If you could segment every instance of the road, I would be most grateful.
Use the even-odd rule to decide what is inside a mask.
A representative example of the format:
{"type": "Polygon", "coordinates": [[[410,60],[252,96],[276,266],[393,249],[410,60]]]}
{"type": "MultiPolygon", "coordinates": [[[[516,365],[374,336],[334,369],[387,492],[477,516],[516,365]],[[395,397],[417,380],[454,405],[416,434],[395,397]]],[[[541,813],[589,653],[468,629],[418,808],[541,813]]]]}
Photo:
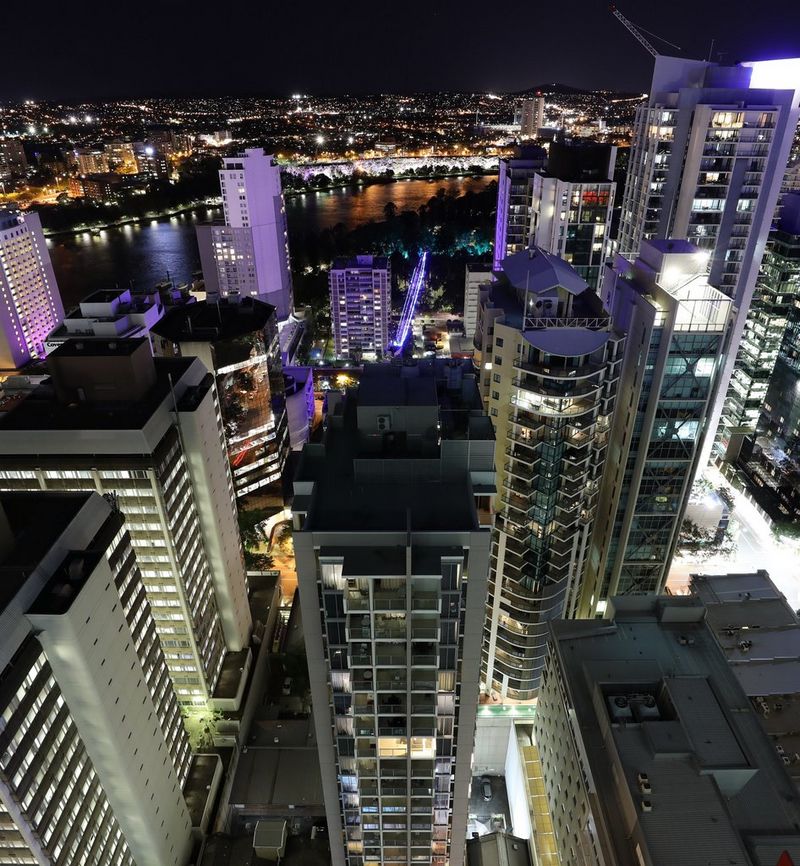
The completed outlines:
{"type": "MultiPolygon", "coordinates": [[[[741,494],[734,490],[734,508],[731,515],[730,529],[736,544],[736,551],[730,556],[720,555],[703,558],[693,554],[685,555],[678,554],[673,561],[667,584],[670,590],[677,593],[686,593],[690,573],[729,573],[753,571],[766,568],[772,579],[794,610],[800,609],[800,539],[779,539],[749,501],[741,494]]],[[[716,470],[709,470],[705,476],[716,486],[727,483],[716,470]]]]}

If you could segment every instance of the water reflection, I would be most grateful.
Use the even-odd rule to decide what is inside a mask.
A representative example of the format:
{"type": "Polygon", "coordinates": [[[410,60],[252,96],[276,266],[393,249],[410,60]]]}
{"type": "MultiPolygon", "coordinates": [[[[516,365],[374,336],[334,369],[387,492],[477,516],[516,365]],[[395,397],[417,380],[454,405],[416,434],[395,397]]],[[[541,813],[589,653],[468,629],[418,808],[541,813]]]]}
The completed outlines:
{"type": "MultiPolygon", "coordinates": [[[[168,275],[178,282],[188,282],[193,272],[200,268],[195,229],[197,223],[221,218],[221,207],[205,207],[187,213],[139,224],[131,224],[93,234],[89,232],[51,239],[48,245],[65,307],[73,306],[89,293],[101,288],[134,286],[150,287],[168,275]]],[[[384,208],[391,200],[399,210],[416,209],[434,196],[440,187],[454,194],[482,190],[493,178],[449,178],[435,181],[416,180],[338,189],[287,198],[286,207],[291,242],[300,243],[306,234],[342,223],[349,229],[372,220],[384,220],[384,208]]]]}

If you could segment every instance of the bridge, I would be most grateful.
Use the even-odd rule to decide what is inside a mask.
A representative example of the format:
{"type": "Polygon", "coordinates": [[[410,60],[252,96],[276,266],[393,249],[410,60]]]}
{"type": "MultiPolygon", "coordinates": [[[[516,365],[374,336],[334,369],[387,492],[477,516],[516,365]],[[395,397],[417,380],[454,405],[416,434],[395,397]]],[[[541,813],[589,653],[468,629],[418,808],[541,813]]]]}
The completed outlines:
{"type": "Polygon", "coordinates": [[[414,314],[426,280],[429,253],[427,250],[423,250],[411,276],[402,311],[395,335],[389,350],[396,355],[400,354],[408,338],[414,314]]]}

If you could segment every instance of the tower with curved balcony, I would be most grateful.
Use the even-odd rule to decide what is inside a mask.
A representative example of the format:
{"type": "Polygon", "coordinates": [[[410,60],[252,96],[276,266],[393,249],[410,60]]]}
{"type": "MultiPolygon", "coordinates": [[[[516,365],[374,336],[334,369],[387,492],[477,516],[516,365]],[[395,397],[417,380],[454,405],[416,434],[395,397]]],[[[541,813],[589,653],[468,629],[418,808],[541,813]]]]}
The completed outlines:
{"type": "Polygon", "coordinates": [[[625,342],[597,295],[567,262],[536,247],[504,258],[494,283],[483,286],[475,343],[481,386],[496,433],[497,496],[482,663],[483,689],[498,699],[525,701],[535,698],[546,650],[548,621],[576,613],[604,467],[625,342]]]}

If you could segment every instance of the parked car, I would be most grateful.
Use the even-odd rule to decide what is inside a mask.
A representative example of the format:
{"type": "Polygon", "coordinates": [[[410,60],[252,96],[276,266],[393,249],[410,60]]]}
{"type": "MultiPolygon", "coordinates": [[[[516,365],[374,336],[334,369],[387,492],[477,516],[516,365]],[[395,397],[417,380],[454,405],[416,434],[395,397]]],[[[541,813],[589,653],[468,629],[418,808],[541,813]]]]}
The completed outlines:
{"type": "Polygon", "coordinates": [[[292,677],[286,677],[283,683],[282,690],[282,694],[285,696],[289,696],[291,693],[292,681],[292,677]]]}
{"type": "Polygon", "coordinates": [[[491,782],[488,777],[482,777],[480,785],[482,794],[484,801],[490,801],[493,796],[491,782]]]}

